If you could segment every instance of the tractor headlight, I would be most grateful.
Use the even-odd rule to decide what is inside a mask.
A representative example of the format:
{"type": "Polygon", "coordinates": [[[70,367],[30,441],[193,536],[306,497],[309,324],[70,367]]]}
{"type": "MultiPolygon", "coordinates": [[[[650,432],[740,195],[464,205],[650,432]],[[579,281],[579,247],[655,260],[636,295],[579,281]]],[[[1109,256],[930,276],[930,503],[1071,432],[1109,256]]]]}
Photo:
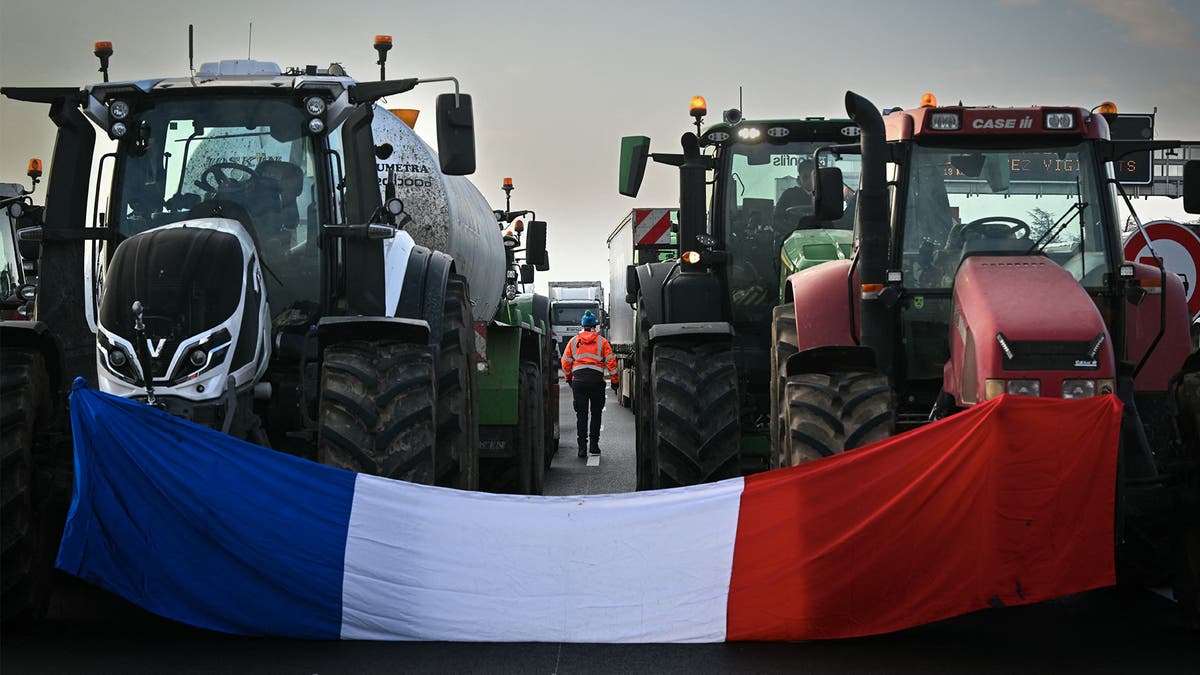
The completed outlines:
{"type": "Polygon", "coordinates": [[[130,106],[126,101],[120,100],[115,100],[109,103],[109,113],[114,120],[125,120],[129,115],[131,110],[130,106]]]}
{"type": "Polygon", "coordinates": [[[998,379],[986,379],[985,384],[985,400],[991,400],[1005,393],[1013,395],[1030,396],[1036,397],[1040,395],[1040,381],[1033,379],[1016,379],[1012,380],[998,379]]]}
{"type": "Polygon", "coordinates": [[[97,344],[100,349],[101,361],[106,371],[126,382],[135,385],[140,379],[134,368],[130,355],[123,347],[112,342],[103,331],[98,331],[97,336],[97,344]]]}
{"type": "Polygon", "coordinates": [[[325,122],[319,118],[315,117],[308,120],[307,127],[308,131],[313,134],[319,134],[325,130],[325,122]]]}
{"type": "Polygon", "coordinates": [[[313,96],[306,99],[304,105],[308,114],[312,116],[318,116],[323,115],[326,110],[326,104],[325,100],[317,96],[313,96]]]}
{"type": "Polygon", "coordinates": [[[1074,128],[1075,124],[1075,118],[1074,114],[1067,112],[1052,112],[1046,113],[1044,124],[1046,129],[1051,130],[1068,130],[1074,128]]]}
{"type": "Polygon", "coordinates": [[[1039,397],[1040,395],[1040,381],[1031,379],[1019,379],[1017,380],[1008,380],[1005,389],[1006,393],[1014,395],[1039,397]]]}
{"type": "Polygon", "coordinates": [[[110,127],[110,132],[113,138],[123,138],[127,133],[128,129],[126,123],[117,121],[110,127]]]}
{"type": "Polygon", "coordinates": [[[1068,379],[1063,381],[1062,395],[1064,399],[1076,399],[1092,397],[1098,395],[1105,395],[1113,393],[1116,383],[1110,379],[1091,380],[1087,379],[1068,379]]]}
{"type": "Polygon", "coordinates": [[[942,112],[938,113],[932,113],[930,116],[930,128],[934,130],[945,131],[952,131],[960,129],[961,125],[961,121],[959,115],[955,113],[942,112]]]}
{"type": "Polygon", "coordinates": [[[1063,381],[1062,390],[1062,397],[1065,399],[1077,399],[1095,396],[1096,392],[1096,384],[1095,380],[1085,379],[1069,379],[1063,381]]]}
{"type": "Polygon", "coordinates": [[[192,365],[198,367],[202,366],[208,361],[208,355],[203,349],[193,349],[189,355],[189,360],[192,365]]]}

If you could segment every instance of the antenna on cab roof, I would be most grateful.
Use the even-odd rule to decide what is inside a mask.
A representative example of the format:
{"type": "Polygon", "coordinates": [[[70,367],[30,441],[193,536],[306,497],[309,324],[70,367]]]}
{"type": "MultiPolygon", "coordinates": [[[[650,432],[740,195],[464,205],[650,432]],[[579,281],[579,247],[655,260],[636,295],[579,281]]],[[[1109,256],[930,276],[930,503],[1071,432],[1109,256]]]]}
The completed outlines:
{"type": "Polygon", "coordinates": [[[194,60],[194,25],[189,23],[188,32],[188,48],[189,68],[191,84],[196,87],[195,77],[194,60]]]}

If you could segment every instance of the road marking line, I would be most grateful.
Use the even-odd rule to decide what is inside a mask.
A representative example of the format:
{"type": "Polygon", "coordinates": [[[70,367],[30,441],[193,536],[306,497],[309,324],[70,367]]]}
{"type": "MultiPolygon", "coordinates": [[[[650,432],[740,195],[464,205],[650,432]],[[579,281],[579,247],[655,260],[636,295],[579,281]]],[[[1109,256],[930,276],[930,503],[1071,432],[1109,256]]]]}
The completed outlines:
{"type": "Polygon", "coordinates": [[[593,467],[598,467],[600,464],[600,454],[593,454],[589,453],[587,460],[586,466],[593,467]]]}

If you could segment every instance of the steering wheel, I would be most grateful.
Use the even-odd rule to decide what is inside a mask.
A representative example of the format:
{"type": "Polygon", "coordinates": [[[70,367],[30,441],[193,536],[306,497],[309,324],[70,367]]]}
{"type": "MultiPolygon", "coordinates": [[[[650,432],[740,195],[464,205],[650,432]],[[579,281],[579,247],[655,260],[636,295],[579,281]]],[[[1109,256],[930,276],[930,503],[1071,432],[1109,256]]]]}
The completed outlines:
{"type": "MultiPolygon", "coordinates": [[[[957,235],[961,240],[965,240],[967,233],[973,233],[984,238],[1004,238],[1019,239],[1028,237],[1030,230],[1029,224],[1018,218],[1003,216],[988,216],[957,226],[957,235]]],[[[948,239],[948,243],[955,239],[953,232],[948,239]]]]}
{"type": "Polygon", "coordinates": [[[209,193],[215,193],[221,188],[235,188],[244,187],[246,183],[256,178],[258,174],[250,167],[242,164],[231,162],[217,162],[205,169],[195,182],[196,186],[209,193]],[[248,178],[237,182],[225,174],[224,169],[231,169],[247,174],[248,178]],[[214,179],[210,183],[210,177],[214,179]]]}

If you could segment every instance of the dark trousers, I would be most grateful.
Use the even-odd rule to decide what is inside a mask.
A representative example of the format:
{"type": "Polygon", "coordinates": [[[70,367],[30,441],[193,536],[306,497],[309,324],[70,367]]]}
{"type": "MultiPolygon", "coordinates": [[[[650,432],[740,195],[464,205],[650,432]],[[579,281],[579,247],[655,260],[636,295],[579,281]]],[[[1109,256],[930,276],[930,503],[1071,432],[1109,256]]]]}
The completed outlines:
{"type": "Polygon", "coordinates": [[[574,380],[572,384],[574,410],[577,416],[577,430],[578,440],[581,445],[587,443],[589,436],[589,407],[591,412],[590,429],[591,448],[598,447],[601,424],[601,416],[605,401],[605,384],[603,380],[595,381],[584,381],[574,380]]]}

